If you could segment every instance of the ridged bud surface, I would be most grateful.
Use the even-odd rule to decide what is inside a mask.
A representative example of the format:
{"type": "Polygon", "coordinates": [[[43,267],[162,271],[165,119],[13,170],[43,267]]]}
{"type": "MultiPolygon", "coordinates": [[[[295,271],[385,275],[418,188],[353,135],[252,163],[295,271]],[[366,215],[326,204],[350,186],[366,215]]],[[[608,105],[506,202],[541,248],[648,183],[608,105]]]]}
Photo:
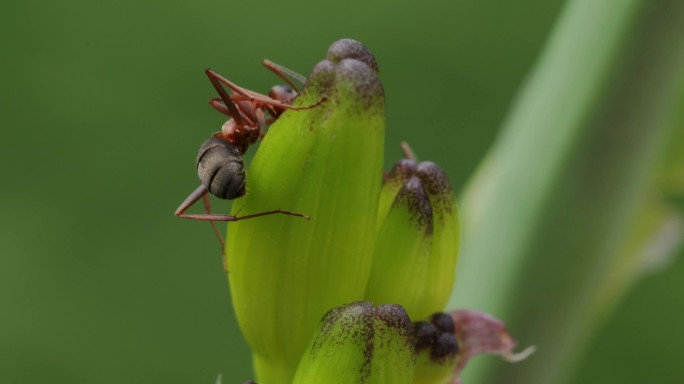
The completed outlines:
{"type": "Polygon", "coordinates": [[[413,160],[406,159],[398,162],[385,178],[381,191],[378,214],[377,237],[372,270],[365,299],[378,303],[396,303],[403,306],[412,319],[420,319],[444,308],[454,282],[458,257],[459,237],[458,215],[454,196],[446,176],[438,166],[431,162],[418,163],[413,160]]]}
{"type": "Polygon", "coordinates": [[[333,60],[324,60],[315,67],[295,105],[300,106],[313,105],[325,99],[320,105],[306,110],[291,110],[284,113],[269,130],[247,171],[247,195],[234,203],[232,215],[245,215],[276,209],[292,211],[311,216],[311,221],[284,215],[277,215],[230,223],[226,247],[227,268],[235,312],[241,328],[254,353],[258,384],[290,383],[298,362],[322,316],[333,307],[363,299],[372,260],[382,169],[385,121],[383,88],[373,68],[353,58],[359,51],[356,45],[346,57],[343,50],[336,48],[333,60]]]}
{"type": "Polygon", "coordinates": [[[370,302],[357,302],[333,309],[325,316],[321,327],[314,337],[299,365],[293,384],[332,384],[336,383],[375,384],[409,384],[413,382],[414,364],[414,354],[412,325],[406,313],[399,305],[385,305],[375,308],[370,302]]]}

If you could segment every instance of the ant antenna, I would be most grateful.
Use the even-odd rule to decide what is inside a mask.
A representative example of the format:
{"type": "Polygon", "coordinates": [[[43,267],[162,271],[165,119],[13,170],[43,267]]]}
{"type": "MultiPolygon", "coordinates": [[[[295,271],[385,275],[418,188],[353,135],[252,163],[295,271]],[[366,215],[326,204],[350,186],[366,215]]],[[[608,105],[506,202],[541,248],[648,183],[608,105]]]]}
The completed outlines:
{"type": "Polygon", "coordinates": [[[410,160],[416,161],[416,157],[413,151],[407,142],[403,141],[399,144],[404,154],[405,158],[409,159],[410,160]]]}
{"type": "Polygon", "coordinates": [[[211,69],[207,69],[205,72],[209,78],[210,81],[220,96],[228,111],[231,116],[235,121],[239,125],[244,125],[241,114],[235,105],[231,100],[230,97],[221,84],[217,79],[219,75],[211,69]]]}
{"type": "Polygon", "coordinates": [[[292,70],[281,65],[275,63],[267,59],[263,59],[262,63],[265,67],[282,79],[289,85],[297,92],[299,93],[299,88],[286,76],[289,76],[294,79],[303,84],[306,82],[307,78],[304,76],[292,70]]]}

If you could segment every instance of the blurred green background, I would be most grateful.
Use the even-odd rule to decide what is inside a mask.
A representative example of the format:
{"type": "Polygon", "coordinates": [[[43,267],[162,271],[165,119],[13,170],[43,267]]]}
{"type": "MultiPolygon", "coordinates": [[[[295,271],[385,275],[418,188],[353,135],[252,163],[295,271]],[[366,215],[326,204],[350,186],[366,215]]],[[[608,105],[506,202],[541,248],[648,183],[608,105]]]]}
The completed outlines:
{"type": "MultiPolygon", "coordinates": [[[[251,379],[250,354],[236,327],[218,243],[207,224],[175,219],[173,210],[198,184],[193,162],[199,145],[224,122],[205,102],[215,94],[202,71],[209,66],[244,87],[263,92],[279,80],[259,65],[265,57],[305,74],[324,55],[329,43],[346,36],[364,42],[377,56],[387,97],[387,164],[399,158],[398,142],[408,140],[420,156],[442,164],[457,190],[461,189],[492,143],[516,93],[534,63],[563,5],[561,0],[501,2],[449,1],[403,2],[226,2],[25,1],[4,3],[0,21],[3,138],[0,142],[0,163],[2,215],[0,229],[0,383],[212,383],[220,372],[228,384],[251,379]]],[[[684,289],[684,258],[679,258],[668,270],[642,280],[602,328],[577,367],[574,383],[680,383],[684,377],[684,335],[679,324],[684,323],[680,294],[684,289]]],[[[226,204],[217,201],[216,210],[228,211],[226,204]]]]}

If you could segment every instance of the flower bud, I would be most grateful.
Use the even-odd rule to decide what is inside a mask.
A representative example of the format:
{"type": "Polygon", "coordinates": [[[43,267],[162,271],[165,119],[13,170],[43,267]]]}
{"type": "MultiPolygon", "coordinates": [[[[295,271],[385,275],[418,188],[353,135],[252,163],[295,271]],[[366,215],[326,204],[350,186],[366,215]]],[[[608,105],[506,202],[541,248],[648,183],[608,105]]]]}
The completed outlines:
{"type": "Polygon", "coordinates": [[[415,323],[414,327],[416,336],[416,346],[417,352],[416,367],[414,381],[415,384],[446,384],[451,382],[454,370],[458,362],[460,347],[454,333],[454,322],[448,314],[440,313],[436,313],[431,317],[430,321],[422,321],[415,323]]]}
{"type": "Polygon", "coordinates": [[[453,193],[446,176],[438,166],[431,162],[417,163],[409,158],[398,162],[385,178],[381,191],[378,214],[377,235],[374,258],[365,299],[380,303],[397,303],[403,306],[412,319],[420,319],[444,308],[454,282],[458,256],[459,236],[458,214],[453,193]]]}
{"type": "Polygon", "coordinates": [[[332,309],[324,318],[321,327],[312,340],[298,367],[293,384],[345,383],[390,384],[409,384],[413,382],[414,364],[413,332],[411,323],[403,308],[395,305],[384,305],[376,308],[370,302],[357,302],[332,309]]]}
{"type": "Polygon", "coordinates": [[[290,383],[298,362],[321,318],[330,308],[363,299],[372,260],[382,164],[385,121],[383,89],[374,69],[366,63],[373,56],[358,42],[346,41],[344,46],[335,46],[334,52],[314,68],[294,105],[305,106],[323,102],[313,108],[287,111],[271,126],[247,171],[247,194],[233,203],[233,215],[246,215],[278,209],[296,212],[311,216],[311,222],[283,214],[229,223],[226,256],[232,298],[239,325],[254,354],[257,383],[290,383]]]}
{"type": "Polygon", "coordinates": [[[449,313],[436,313],[431,316],[429,321],[422,321],[414,323],[416,350],[417,354],[414,384],[447,384],[460,383],[458,376],[461,372],[471,357],[484,353],[501,355],[506,360],[510,362],[521,361],[534,352],[533,346],[517,354],[511,352],[517,343],[510,335],[502,322],[483,312],[472,310],[459,310],[449,313]]]}

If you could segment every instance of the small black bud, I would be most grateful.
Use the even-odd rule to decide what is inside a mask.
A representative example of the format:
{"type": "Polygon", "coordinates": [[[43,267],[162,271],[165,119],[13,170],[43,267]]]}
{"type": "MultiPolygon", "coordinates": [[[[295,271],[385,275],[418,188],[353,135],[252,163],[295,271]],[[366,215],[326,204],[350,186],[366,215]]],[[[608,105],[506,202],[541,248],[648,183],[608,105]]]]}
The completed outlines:
{"type": "Polygon", "coordinates": [[[459,346],[454,334],[450,333],[442,333],[432,345],[430,351],[430,356],[432,360],[437,361],[444,361],[453,358],[459,351],[459,346]]]}
{"type": "Polygon", "coordinates": [[[453,319],[449,314],[439,312],[432,315],[430,320],[440,331],[453,334],[455,333],[455,325],[453,319]]]}
{"type": "Polygon", "coordinates": [[[415,335],[416,351],[418,352],[431,346],[435,341],[439,333],[438,329],[432,323],[425,321],[421,321],[414,324],[415,335]]]}

